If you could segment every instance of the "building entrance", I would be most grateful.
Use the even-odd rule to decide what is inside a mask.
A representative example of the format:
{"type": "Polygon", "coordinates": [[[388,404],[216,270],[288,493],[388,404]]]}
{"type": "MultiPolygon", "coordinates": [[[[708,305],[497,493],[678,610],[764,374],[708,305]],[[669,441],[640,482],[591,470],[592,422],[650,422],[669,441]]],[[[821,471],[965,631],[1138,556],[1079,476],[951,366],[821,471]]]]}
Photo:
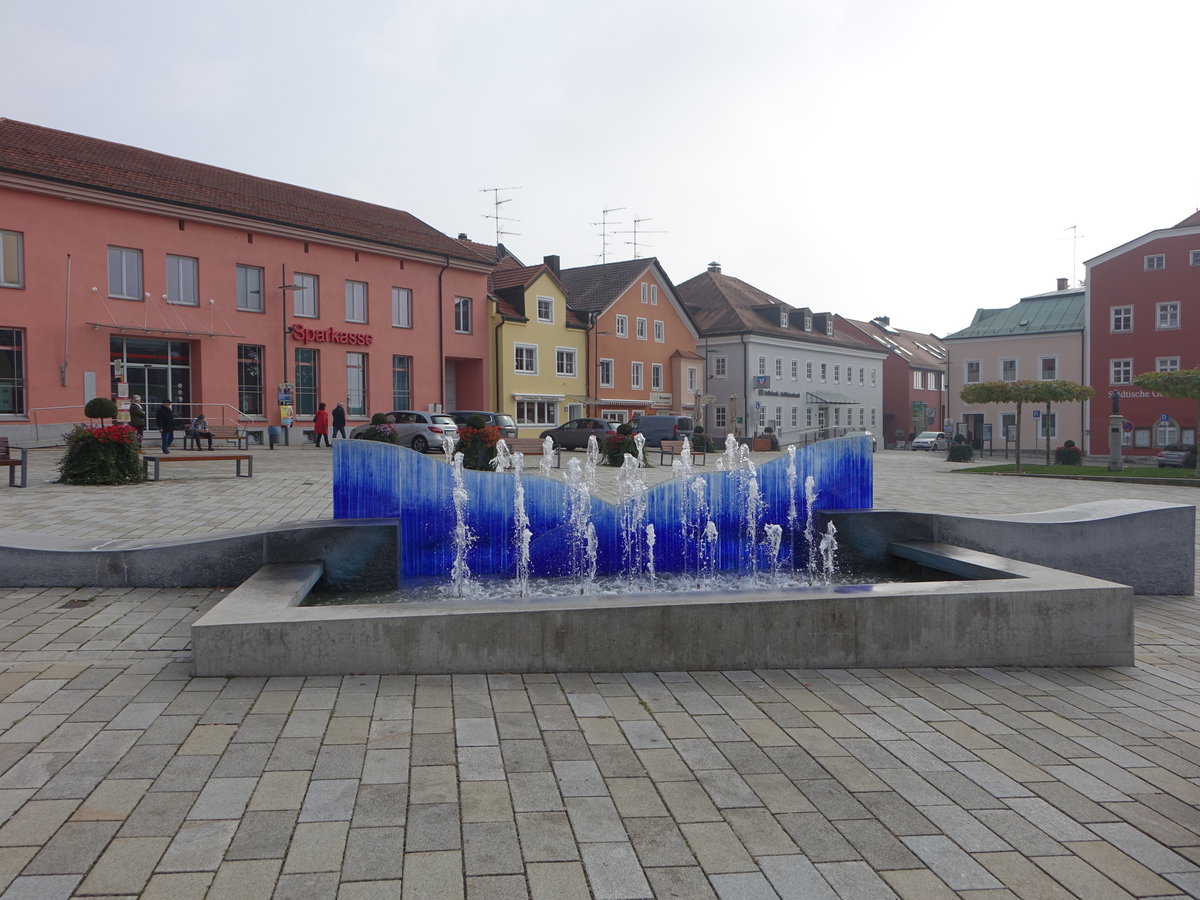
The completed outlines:
{"type": "MultiPolygon", "coordinates": [[[[156,409],[165,399],[170,399],[176,407],[176,416],[190,417],[192,401],[189,342],[111,336],[110,341],[110,361],[123,361],[130,396],[140,394],[151,423],[156,409]]],[[[117,392],[117,380],[110,367],[111,393],[115,396],[117,392]]]]}

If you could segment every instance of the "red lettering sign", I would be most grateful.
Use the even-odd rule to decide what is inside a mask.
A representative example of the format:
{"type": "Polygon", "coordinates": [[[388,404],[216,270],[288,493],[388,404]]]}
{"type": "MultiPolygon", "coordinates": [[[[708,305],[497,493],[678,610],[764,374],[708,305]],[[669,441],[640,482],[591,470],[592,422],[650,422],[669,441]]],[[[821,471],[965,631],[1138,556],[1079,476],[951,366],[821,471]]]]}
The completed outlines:
{"type": "Polygon", "coordinates": [[[299,324],[295,324],[289,327],[288,332],[294,339],[304,344],[313,343],[330,343],[369,346],[373,343],[374,338],[373,334],[340,331],[333,328],[313,329],[299,324]]]}

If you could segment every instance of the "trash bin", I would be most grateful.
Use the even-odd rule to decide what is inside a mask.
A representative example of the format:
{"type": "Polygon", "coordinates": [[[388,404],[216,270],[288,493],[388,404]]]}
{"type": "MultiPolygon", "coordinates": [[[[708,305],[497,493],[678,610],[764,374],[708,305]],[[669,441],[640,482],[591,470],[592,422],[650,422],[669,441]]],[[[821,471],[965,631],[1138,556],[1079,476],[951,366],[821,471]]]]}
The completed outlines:
{"type": "Polygon", "coordinates": [[[268,426],[268,437],[269,449],[273,450],[282,437],[282,428],[279,426],[268,426]]]}

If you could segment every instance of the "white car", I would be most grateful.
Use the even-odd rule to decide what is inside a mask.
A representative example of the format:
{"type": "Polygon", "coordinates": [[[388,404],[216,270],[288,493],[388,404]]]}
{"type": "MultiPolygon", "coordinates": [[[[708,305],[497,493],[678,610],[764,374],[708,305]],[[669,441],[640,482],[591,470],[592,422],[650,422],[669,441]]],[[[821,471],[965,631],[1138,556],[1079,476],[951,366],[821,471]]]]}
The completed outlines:
{"type": "MultiPolygon", "coordinates": [[[[386,413],[392,420],[399,443],[421,453],[428,453],[431,449],[442,451],[444,435],[457,440],[457,426],[449,414],[406,410],[398,410],[386,413]]],[[[370,426],[365,424],[354,428],[349,434],[353,438],[370,426]]]]}
{"type": "Polygon", "coordinates": [[[951,442],[951,438],[947,433],[938,431],[926,431],[920,433],[911,443],[910,450],[927,450],[931,451],[940,450],[947,450],[951,442]]]}

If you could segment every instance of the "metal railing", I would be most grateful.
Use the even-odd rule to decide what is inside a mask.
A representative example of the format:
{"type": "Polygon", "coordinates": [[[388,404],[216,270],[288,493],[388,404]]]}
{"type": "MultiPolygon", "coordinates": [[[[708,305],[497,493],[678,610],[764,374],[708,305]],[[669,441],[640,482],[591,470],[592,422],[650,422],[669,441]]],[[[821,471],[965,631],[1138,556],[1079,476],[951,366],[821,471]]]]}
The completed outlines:
{"type": "MultiPolygon", "coordinates": [[[[177,419],[189,421],[202,411],[211,422],[222,424],[233,424],[241,426],[261,424],[265,428],[267,424],[266,417],[244,413],[234,406],[226,403],[173,403],[177,419]]],[[[34,441],[39,442],[43,439],[40,432],[40,427],[69,428],[86,420],[82,415],[82,404],[33,408],[27,411],[27,416],[34,428],[34,441]],[[41,422],[38,413],[51,413],[68,409],[79,416],[76,420],[64,417],[52,422],[41,422]]],[[[154,428],[154,410],[147,408],[147,428],[154,428]]]]}

